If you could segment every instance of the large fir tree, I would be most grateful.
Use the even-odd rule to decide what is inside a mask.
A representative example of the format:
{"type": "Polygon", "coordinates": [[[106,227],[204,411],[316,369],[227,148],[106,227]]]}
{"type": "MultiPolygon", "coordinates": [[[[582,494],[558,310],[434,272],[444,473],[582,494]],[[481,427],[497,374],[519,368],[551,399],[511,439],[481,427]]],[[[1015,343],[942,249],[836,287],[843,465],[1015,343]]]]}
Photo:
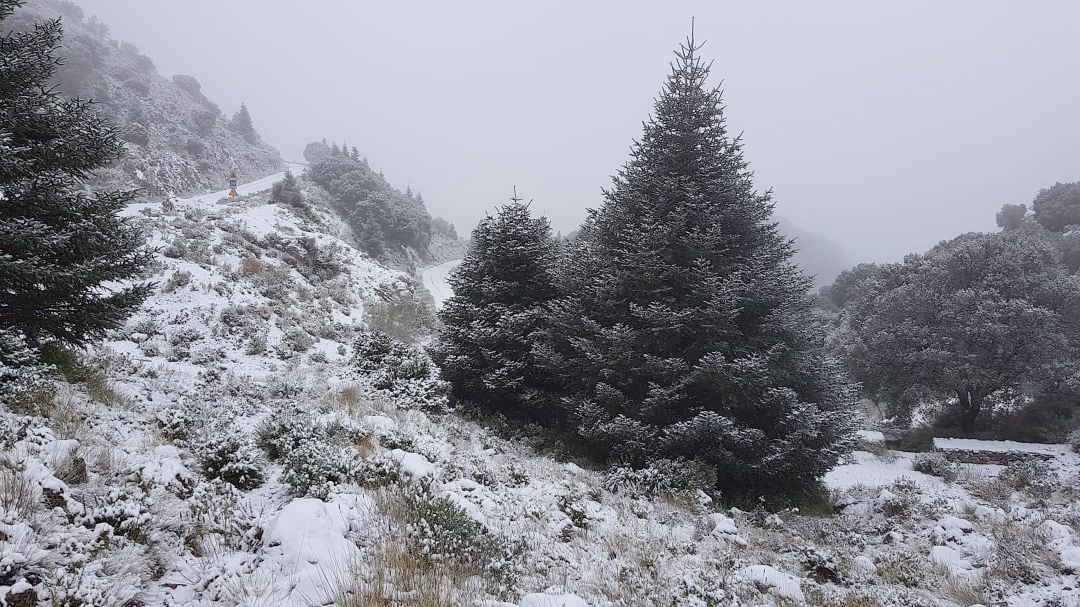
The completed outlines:
{"type": "Polygon", "coordinates": [[[449,279],[454,292],[439,313],[444,327],[431,353],[458,399],[519,418],[544,419],[552,410],[540,389],[542,368],[534,361],[534,346],[544,325],[543,306],[554,297],[553,272],[557,251],[547,218],[531,218],[529,207],[515,198],[513,202],[500,208],[496,214],[483,219],[473,233],[470,247],[463,261],[449,279]]]}
{"type": "Polygon", "coordinates": [[[591,211],[579,239],[572,245],[560,287],[568,294],[553,305],[552,329],[544,358],[557,379],[570,422],[614,459],[641,465],[653,458],[695,458],[718,469],[718,488],[731,494],[752,495],[793,492],[809,488],[835,464],[850,442],[851,387],[824,351],[823,332],[814,314],[809,281],[792,265],[792,244],[777,232],[770,194],[755,191],[739,138],[727,134],[719,89],[706,86],[709,70],[692,39],[680,50],[650,119],[599,210],[591,211]]]}
{"type": "MultiPolygon", "coordinates": [[[[148,260],[140,232],[116,214],[133,198],[130,192],[88,192],[83,184],[93,171],[115,161],[122,149],[116,131],[97,115],[86,100],[60,98],[48,85],[58,61],[53,57],[63,33],[58,20],[37,23],[31,31],[6,33],[0,40],[0,286],[0,363],[9,364],[29,361],[26,353],[51,340],[78,346],[119,324],[149,293],[146,285],[118,287],[139,272],[148,260]]],[[[20,4],[20,0],[0,0],[0,27],[20,4]]]]}

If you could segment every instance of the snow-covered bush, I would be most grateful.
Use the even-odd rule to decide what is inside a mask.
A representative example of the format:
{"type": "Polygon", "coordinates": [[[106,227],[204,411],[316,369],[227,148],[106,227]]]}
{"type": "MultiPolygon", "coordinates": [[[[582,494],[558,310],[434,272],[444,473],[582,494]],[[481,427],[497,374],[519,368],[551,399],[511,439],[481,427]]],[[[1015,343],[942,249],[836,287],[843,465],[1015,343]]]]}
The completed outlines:
{"type": "Polygon", "coordinates": [[[362,332],[354,344],[353,364],[359,369],[369,374],[373,387],[388,392],[392,399],[406,406],[423,410],[439,410],[446,406],[447,385],[433,377],[431,359],[424,353],[399,342],[385,333],[377,331],[362,332]]]}
{"type": "Polygon", "coordinates": [[[940,477],[948,481],[952,481],[956,479],[959,471],[957,465],[948,461],[941,453],[923,453],[915,456],[912,461],[912,467],[916,471],[931,475],[940,477]]]}
{"type": "Polygon", "coordinates": [[[174,271],[161,289],[163,293],[170,293],[187,286],[191,283],[192,275],[189,271],[174,271]]]}
{"type": "Polygon", "coordinates": [[[156,417],[158,428],[164,439],[182,443],[190,438],[197,422],[193,417],[193,410],[189,407],[171,407],[160,410],[156,417]]]}
{"type": "Polygon", "coordinates": [[[624,493],[634,496],[666,496],[689,493],[693,493],[699,490],[710,492],[716,487],[716,469],[693,460],[680,459],[676,460],[660,459],[652,462],[646,468],[638,469],[621,466],[610,468],[606,473],[603,483],[604,488],[614,493],[624,493]]]}
{"type": "Polygon", "coordinates": [[[190,355],[190,351],[192,344],[203,339],[203,335],[196,328],[189,326],[182,326],[169,334],[168,341],[171,347],[168,357],[169,361],[176,361],[185,359],[190,355]]]}
{"type": "Polygon", "coordinates": [[[882,512],[888,517],[904,518],[913,515],[920,502],[918,496],[921,491],[916,483],[909,478],[901,477],[895,481],[887,488],[882,490],[878,498],[878,505],[882,512]]]}
{"type": "Polygon", "coordinates": [[[913,588],[924,588],[928,575],[927,560],[907,550],[899,549],[882,554],[876,559],[877,573],[884,580],[892,584],[897,584],[913,588]]]}
{"type": "Polygon", "coordinates": [[[273,460],[280,460],[303,442],[320,442],[326,439],[323,428],[316,424],[311,414],[292,401],[278,401],[270,415],[256,428],[256,444],[273,460]]]}
{"type": "Polygon", "coordinates": [[[216,479],[196,485],[191,499],[187,501],[188,511],[181,516],[187,528],[185,542],[189,544],[198,544],[201,550],[206,550],[211,544],[238,551],[252,551],[260,545],[262,533],[259,516],[244,502],[242,494],[231,485],[220,480],[216,479]]]}
{"type": "Polygon", "coordinates": [[[358,463],[360,459],[355,449],[344,448],[309,440],[301,443],[286,454],[282,461],[284,468],[281,479],[297,495],[326,499],[336,485],[353,482],[361,475],[358,463]]]}
{"type": "Polygon", "coordinates": [[[0,364],[0,405],[13,412],[34,415],[43,415],[50,406],[56,393],[56,387],[47,367],[38,366],[8,367],[0,364]]]}
{"type": "Polygon", "coordinates": [[[1057,477],[1047,462],[1039,459],[1029,459],[1010,463],[999,473],[998,480],[1014,490],[1026,491],[1037,497],[1049,496],[1055,488],[1057,477]]]}
{"type": "Polygon", "coordinates": [[[105,523],[116,533],[137,542],[145,540],[153,520],[146,494],[142,490],[132,487],[123,488],[113,487],[105,495],[91,495],[84,503],[85,511],[75,515],[75,521],[88,529],[94,529],[100,524],[105,523]]]}
{"type": "Polygon", "coordinates": [[[357,368],[366,371],[377,371],[400,362],[401,358],[407,355],[408,347],[393,338],[387,334],[379,331],[365,331],[360,334],[354,343],[353,350],[354,354],[353,363],[357,368]]]}
{"type": "Polygon", "coordinates": [[[805,546],[799,552],[800,562],[806,570],[811,578],[821,584],[828,583],[841,583],[844,569],[841,558],[829,549],[812,546],[805,546]]]}
{"type": "Polygon", "coordinates": [[[205,474],[211,478],[221,479],[242,490],[251,490],[261,485],[266,480],[262,462],[254,445],[244,436],[238,436],[234,431],[223,428],[215,428],[205,433],[194,447],[195,453],[205,474]]]}
{"type": "Polygon", "coordinates": [[[450,500],[442,497],[432,497],[422,492],[416,498],[416,521],[410,528],[412,538],[418,545],[423,557],[435,563],[447,563],[465,567],[478,572],[497,573],[508,570],[518,550],[504,538],[491,532],[482,524],[474,520],[459,506],[450,500]]]}
{"type": "Polygon", "coordinates": [[[26,472],[24,463],[5,459],[0,461],[0,514],[9,513],[20,519],[27,520],[38,510],[41,494],[41,488],[26,472]]]}
{"type": "Polygon", "coordinates": [[[12,449],[16,442],[23,439],[29,426],[31,423],[31,419],[12,416],[0,412],[0,450],[5,450],[12,449]]]}
{"type": "Polygon", "coordinates": [[[282,338],[282,344],[290,352],[302,353],[307,351],[318,341],[306,331],[298,327],[294,327],[285,332],[282,338]]]}
{"type": "Polygon", "coordinates": [[[989,570],[997,577],[1026,584],[1038,583],[1049,568],[1048,562],[1056,555],[1047,549],[1045,538],[1041,537],[1032,527],[1011,522],[1005,522],[993,526],[991,533],[994,540],[994,547],[989,570]]]}
{"type": "Polygon", "coordinates": [[[388,454],[376,454],[357,461],[353,470],[354,482],[364,487],[376,487],[385,486],[400,480],[401,476],[400,463],[388,454]]]}

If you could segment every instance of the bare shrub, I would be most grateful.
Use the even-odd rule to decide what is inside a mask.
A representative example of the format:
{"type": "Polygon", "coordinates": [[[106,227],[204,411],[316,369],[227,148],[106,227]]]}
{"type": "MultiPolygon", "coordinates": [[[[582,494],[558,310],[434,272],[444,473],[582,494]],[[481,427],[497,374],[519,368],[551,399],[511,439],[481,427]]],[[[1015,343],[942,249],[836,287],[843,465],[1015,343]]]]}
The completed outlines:
{"type": "Polygon", "coordinates": [[[1059,557],[1047,547],[1045,540],[1031,527],[1007,521],[993,526],[990,532],[995,541],[994,551],[989,571],[992,576],[1011,581],[1026,584],[1038,583],[1044,570],[1057,568],[1059,557]]]}
{"type": "Polygon", "coordinates": [[[406,343],[413,343],[420,337],[429,333],[434,329],[436,321],[432,307],[426,302],[414,299],[405,299],[399,298],[391,301],[371,305],[366,309],[369,329],[390,335],[406,343]]]}
{"type": "Polygon", "coordinates": [[[241,261],[240,268],[240,274],[249,276],[261,274],[264,270],[264,266],[260,260],[254,257],[246,257],[241,261]]]}
{"type": "Polygon", "coordinates": [[[191,281],[192,275],[189,271],[177,271],[172,273],[162,288],[162,293],[171,293],[189,285],[191,281]]]}

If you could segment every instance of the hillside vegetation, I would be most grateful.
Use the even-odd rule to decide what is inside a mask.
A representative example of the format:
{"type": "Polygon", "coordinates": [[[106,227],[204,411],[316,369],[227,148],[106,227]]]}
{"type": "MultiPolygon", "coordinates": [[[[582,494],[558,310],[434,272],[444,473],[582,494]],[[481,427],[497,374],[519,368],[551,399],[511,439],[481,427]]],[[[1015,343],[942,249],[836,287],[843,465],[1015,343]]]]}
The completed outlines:
{"type": "Polygon", "coordinates": [[[109,187],[139,188],[147,195],[179,194],[223,189],[229,172],[235,169],[242,180],[249,181],[280,170],[284,164],[278,151],[262,141],[240,112],[232,119],[202,93],[200,84],[194,76],[177,75],[169,79],[159,74],[152,60],[131,44],[113,39],[106,25],[92,17],[86,17],[76,4],[63,0],[33,0],[4,22],[4,29],[25,30],[43,18],[60,17],[64,35],[59,53],[62,58],[53,78],[62,95],[94,100],[100,113],[122,128],[125,155],[116,165],[96,173],[96,183],[109,187]]]}
{"type": "MultiPolygon", "coordinates": [[[[452,225],[429,215],[420,195],[394,189],[355,149],[311,143],[303,175],[285,171],[241,183],[234,198],[220,192],[162,200],[92,184],[92,173],[126,150],[128,159],[98,175],[105,185],[153,167],[160,188],[221,186],[167,144],[191,117],[176,108],[213,108],[188,77],[163,82],[135,50],[109,42],[101,65],[141,71],[120,81],[111,75],[86,84],[111,94],[122,135],[85,102],[50,91],[60,24],[16,14],[20,0],[0,0],[0,54],[0,531],[0,607],[327,607],[1070,607],[1080,604],[1080,433],[1065,443],[1080,403],[1080,277],[1073,266],[1080,205],[1076,183],[1040,191],[1032,207],[1008,204],[999,215],[1000,233],[962,235],[896,264],[863,264],[843,273],[819,298],[774,218],[771,193],[757,189],[739,138],[729,135],[719,90],[708,85],[710,66],[691,37],[679,51],[639,142],[575,240],[552,238],[549,222],[516,198],[479,222],[463,259],[422,274],[427,285],[450,273],[436,322],[433,298],[408,271],[453,254],[463,244],[452,225]],[[892,426],[873,429],[855,407],[857,395],[880,401],[892,426]],[[1027,431],[1053,445],[970,438],[1027,431]],[[133,106],[177,113],[149,115],[145,134],[128,115],[133,106]],[[148,83],[146,103],[127,95],[131,80],[148,83]],[[934,438],[953,426],[967,438],[934,438]]],[[[273,164],[245,105],[227,126],[215,119],[206,134],[209,156],[265,150],[266,170],[273,164]]],[[[69,2],[35,2],[34,10],[56,12],[106,41],[103,27],[69,2]]],[[[58,75],[68,86],[94,69],[58,75]]]]}

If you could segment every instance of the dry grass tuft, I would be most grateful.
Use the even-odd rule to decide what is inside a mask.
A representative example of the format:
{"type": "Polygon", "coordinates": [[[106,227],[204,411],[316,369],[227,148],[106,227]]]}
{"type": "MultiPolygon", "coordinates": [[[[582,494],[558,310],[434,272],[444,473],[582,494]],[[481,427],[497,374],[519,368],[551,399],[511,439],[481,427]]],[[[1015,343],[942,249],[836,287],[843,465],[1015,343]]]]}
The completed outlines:
{"type": "Polygon", "coordinates": [[[262,273],[264,269],[262,262],[258,259],[254,257],[246,257],[241,261],[240,268],[240,273],[247,276],[258,275],[262,273]]]}
{"type": "Polygon", "coordinates": [[[85,423],[85,418],[80,412],[76,404],[75,396],[70,391],[61,391],[54,396],[52,409],[48,416],[51,421],[50,425],[59,438],[66,439],[77,439],[81,436],[85,423]]]}
{"type": "Polygon", "coordinates": [[[975,579],[966,579],[950,576],[944,585],[944,593],[959,605],[991,605],[992,599],[987,583],[981,576],[975,579]]]}
{"type": "Polygon", "coordinates": [[[476,579],[456,575],[452,568],[436,567],[420,556],[409,551],[403,538],[384,536],[373,549],[364,566],[355,568],[353,581],[340,591],[335,604],[341,607],[456,607],[479,604],[487,596],[476,579]]]}
{"type": "Polygon", "coordinates": [[[34,480],[27,476],[22,466],[15,462],[4,459],[0,461],[0,509],[15,513],[19,518],[28,519],[39,509],[41,498],[41,489],[34,480]]]}

